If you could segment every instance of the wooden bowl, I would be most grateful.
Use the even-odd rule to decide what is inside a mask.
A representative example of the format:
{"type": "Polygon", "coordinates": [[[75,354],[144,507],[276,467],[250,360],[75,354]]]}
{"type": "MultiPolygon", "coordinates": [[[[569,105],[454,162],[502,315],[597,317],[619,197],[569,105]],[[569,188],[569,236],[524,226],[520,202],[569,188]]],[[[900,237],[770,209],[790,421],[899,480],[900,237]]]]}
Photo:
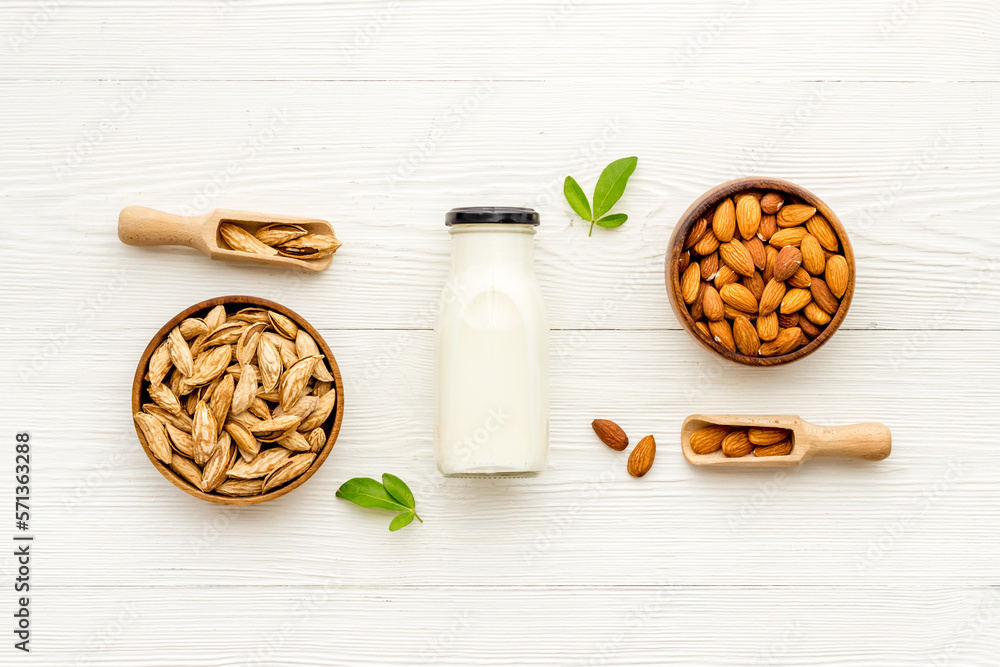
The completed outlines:
{"type": "Polygon", "coordinates": [[[838,217],[821,199],[808,190],[782,179],[762,177],[749,177],[729,181],[713,188],[698,198],[682,215],[671,236],[665,263],[665,274],[667,288],[674,313],[690,336],[704,347],[724,358],[734,362],[750,366],[774,366],[792,362],[805,357],[819,348],[836,332],[847,313],[853,295],[855,280],[855,260],[848,236],[838,217]],[[679,264],[685,240],[694,224],[707,212],[724,199],[743,192],[753,190],[781,192],[802,203],[815,207],[827,220],[836,233],[849,268],[848,285],[836,313],[818,336],[807,344],[787,354],[770,357],[753,357],[729,350],[714,341],[702,336],[694,327],[694,322],[683,300],[677,268],[679,264]]]}
{"type": "Polygon", "coordinates": [[[313,338],[326,358],[329,369],[334,378],[334,387],[337,392],[337,402],[334,410],[323,427],[329,433],[327,441],[307,470],[291,482],[267,493],[255,496],[233,497],[205,493],[192,485],[155,457],[149,448],[141,431],[136,424],[136,433],[147,456],[159,472],[177,487],[194,496],[207,501],[224,505],[252,505],[262,503],[283,496],[306,482],[327,459],[338,437],[342,425],[344,408],[343,395],[343,381],[335,358],[324,339],[306,320],[293,311],[277,303],[261,298],[246,296],[227,296],[207,300],[189,307],[174,317],[161,328],[147,346],[140,360],[134,377],[132,393],[132,406],[133,414],[141,411],[143,403],[151,402],[146,391],[144,378],[151,356],[172,330],[186,318],[202,316],[218,305],[254,306],[273,310],[291,319],[313,338]]]}

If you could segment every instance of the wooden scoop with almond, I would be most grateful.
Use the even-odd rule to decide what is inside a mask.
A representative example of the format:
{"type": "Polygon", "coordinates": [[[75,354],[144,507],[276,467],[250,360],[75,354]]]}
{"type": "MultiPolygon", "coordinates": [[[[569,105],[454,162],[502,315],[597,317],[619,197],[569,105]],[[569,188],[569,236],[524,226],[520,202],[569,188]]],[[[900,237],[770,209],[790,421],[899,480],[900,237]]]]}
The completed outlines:
{"type": "Polygon", "coordinates": [[[812,424],[796,416],[753,416],[696,414],[688,417],[682,425],[681,442],[685,458],[693,465],[763,468],[795,466],[811,458],[823,457],[877,461],[885,459],[891,453],[891,433],[887,427],[878,423],[866,423],[828,427],[812,424]]]}
{"type": "Polygon", "coordinates": [[[279,266],[318,271],[324,270],[330,265],[332,256],[341,245],[329,222],[318,219],[275,214],[264,214],[224,209],[218,209],[200,216],[186,217],[138,206],[129,206],[122,210],[119,217],[118,235],[123,243],[134,246],[175,245],[192,247],[215,259],[262,265],[279,266]]]}

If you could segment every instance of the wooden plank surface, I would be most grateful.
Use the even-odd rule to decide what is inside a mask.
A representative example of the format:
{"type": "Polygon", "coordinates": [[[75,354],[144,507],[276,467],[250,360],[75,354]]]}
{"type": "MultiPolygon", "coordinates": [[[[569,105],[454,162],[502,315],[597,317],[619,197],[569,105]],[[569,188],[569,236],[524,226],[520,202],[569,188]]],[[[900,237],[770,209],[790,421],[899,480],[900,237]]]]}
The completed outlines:
{"type": "MultiPolygon", "coordinates": [[[[1000,12],[993,2],[600,2],[294,2],[223,0],[215,2],[9,2],[0,15],[0,355],[1,495],[13,493],[11,434],[28,429],[34,441],[33,665],[510,665],[1000,665],[1000,459],[996,455],[1000,313],[1000,241],[995,214],[1000,186],[1000,12]],[[272,298],[305,315],[331,344],[345,379],[346,421],[331,458],[308,484],[274,503],[237,510],[200,503],[162,480],[138,447],[129,414],[129,383],[141,350],[164,321],[195,301],[236,292],[272,298]],[[537,480],[445,480],[431,457],[432,324],[449,252],[444,211],[471,204],[526,205],[542,212],[535,262],[552,319],[552,452],[550,469],[537,480]],[[752,173],[786,178],[812,190],[839,212],[859,260],[857,292],[844,328],[821,351],[786,369],[748,369],[721,362],[690,341],[670,312],[661,270],[672,225],[692,200],[721,181],[752,173]],[[326,273],[309,275],[214,263],[191,250],[126,248],[115,237],[117,213],[132,203],[192,214],[220,207],[330,218],[345,244],[326,273]],[[893,430],[894,454],[877,464],[814,461],[790,471],[722,471],[691,468],[679,452],[679,425],[694,412],[788,413],[822,424],[882,421],[893,430]],[[605,163],[631,153],[641,160],[619,209],[631,216],[620,230],[588,232],[561,198],[562,179],[572,173],[589,191],[605,163]],[[334,499],[336,487],[350,477],[387,471],[410,482],[426,523],[390,535],[387,516],[334,499]],[[650,432],[658,439],[658,461],[642,481],[625,474],[625,456],[601,446],[588,426],[596,416],[617,420],[635,441],[650,432]]],[[[13,602],[14,557],[0,549],[3,614],[13,602]]]]}

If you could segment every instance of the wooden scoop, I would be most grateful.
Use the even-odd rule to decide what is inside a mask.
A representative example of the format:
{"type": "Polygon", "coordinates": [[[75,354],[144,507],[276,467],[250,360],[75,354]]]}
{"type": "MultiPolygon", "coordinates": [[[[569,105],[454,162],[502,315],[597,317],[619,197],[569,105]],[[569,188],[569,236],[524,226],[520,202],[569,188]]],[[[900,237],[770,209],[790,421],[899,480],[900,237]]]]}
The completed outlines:
{"type": "Polygon", "coordinates": [[[681,440],[684,456],[693,465],[755,468],[795,466],[811,458],[824,457],[878,461],[887,458],[891,451],[891,433],[887,427],[878,423],[864,423],[844,426],[826,427],[814,425],[796,416],[754,416],[697,414],[690,416],[684,421],[681,432],[681,440]],[[690,440],[692,433],[706,426],[717,424],[736,427],[760,427],[789,429],[792,433],[792,449],[790,455],[758,457],[751,453],[742,457],[727,458],[721,450],[706,454],[697,454],[691,449],[690,440]]]}
{"type": "Polygon", "coordinates": [[[321,272],[331,264],[332,256],[315,259],[303,259],[238,251],[229,248],[221,238],[219,230],[221,224],[227,222],[237,224],[253,234],[262,227],[273,224],[299,225],[312,234],[333,235],[333,229],[329,222],[317,219],[275,214],[264,214],[223,209],[217,209],[201,216],[189,217],[179,216],[140,206],[129,206],[122,210],[119,217],[118,236],[123,243],[133,246],[177,245],[190,247],[199,250],[213,259],[261,265],[289,267],[321,272]]]}

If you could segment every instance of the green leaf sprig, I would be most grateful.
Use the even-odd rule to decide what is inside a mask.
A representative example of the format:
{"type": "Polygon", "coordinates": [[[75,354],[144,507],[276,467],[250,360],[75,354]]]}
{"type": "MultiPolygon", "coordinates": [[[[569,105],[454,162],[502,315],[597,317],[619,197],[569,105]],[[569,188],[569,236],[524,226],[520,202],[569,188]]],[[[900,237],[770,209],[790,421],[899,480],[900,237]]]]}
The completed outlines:
{"type": "Polygon", "coordinates": [[[344,499],[363,507],[385,509],[400,512],[390,523],[389,530],[396,531],[410,524],[414,518],[423,523],[422,519],[416,514],[414,497],[408,486],[396,476],[386,473],[382,477],[382,484],[375,479],[363,477],[352,479],[344,483],[336,493],[336,497],[344,499]]]}
{"type": "Polygon", "coordinates": [[[611,163],[602,171],[595,188],[593,210],[582,188],[572,176],[567,176],[564,183],[564,196],[577,215],[591,223],[589,237],[595,225],[606,228],[620,227],[629,217],[623,213],[606,215],[622,195],[629,179],[637,165],[637,157],[625,157],[611,163]]]}

